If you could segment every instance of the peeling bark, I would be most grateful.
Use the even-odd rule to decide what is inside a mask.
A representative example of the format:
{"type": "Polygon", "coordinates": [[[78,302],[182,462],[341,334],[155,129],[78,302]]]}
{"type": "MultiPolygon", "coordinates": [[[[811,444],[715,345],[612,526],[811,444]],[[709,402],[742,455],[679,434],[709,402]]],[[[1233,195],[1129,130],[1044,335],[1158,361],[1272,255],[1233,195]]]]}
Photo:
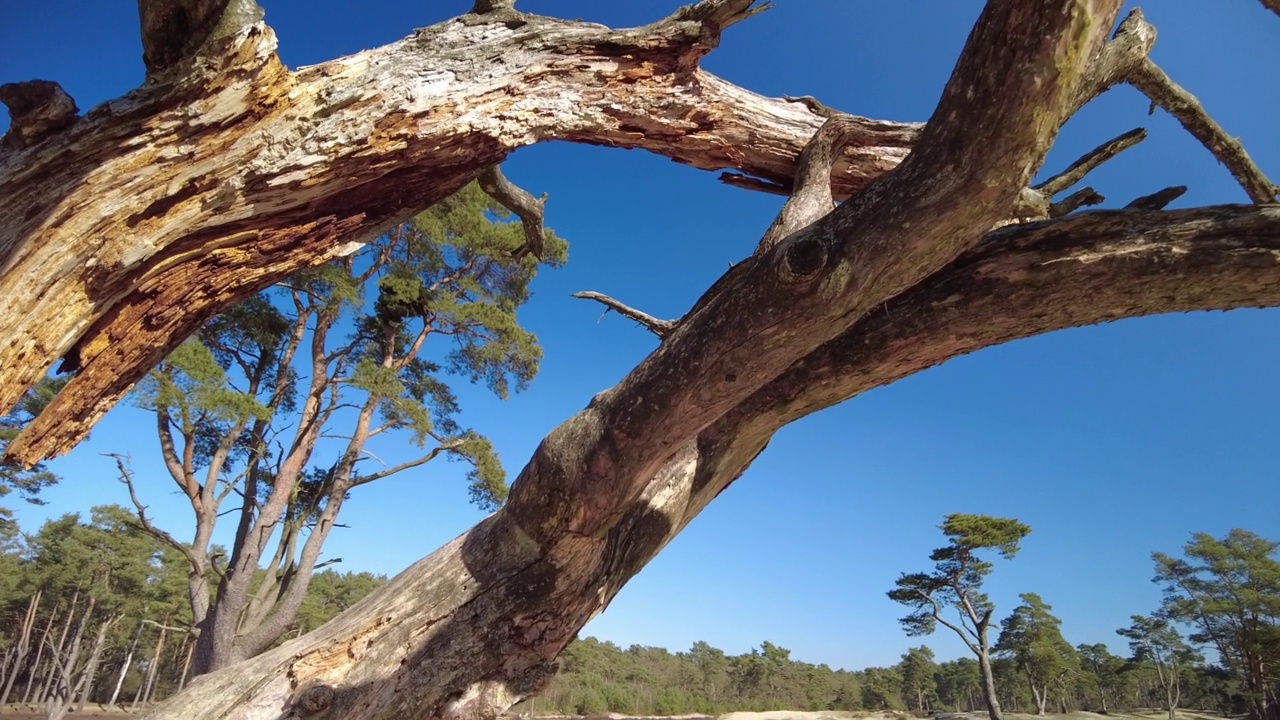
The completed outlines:
{"type": "Polygon", "coordinates": [[[1,315],[0,392],[18,393],[59,356],[79,375],[8,452],[22,462],[64,451],[154,362],[214,311],[307,265],[323,262],[492,168],[514,147],[555,139],[646,149],[701,168],[738,170],[739,184],[791,193],[788,209],[748,258],[731,269],[678,321],[661,321],[626,307],[663,340],[632,373],[546,437],[518,477],[506,506],[318,631],[194,682],[180,697],[148,713],[151,718],[491,718],[544,684],[562,647],[688,522],[751,464],[778,429],[795,419],[970,351],[1052,330],[1154,313],[1280,305],[1280,206],[1269,204],[1162,211],[1165,190],[1121,211],[1072,212],[1097,197],[1088,187],[1056,203],[1051,199],[1138,136],[1122,136],[1039,188],[1027,188],[1063,122],[1097,94],[1144,71],[1154,32],[1135,11],[1108,42],[1120,0],[991,0],[977,22],[931,120],[923,126],[874,121],[833,111],[812,98],[768,100],[716,79],[696,66],[725,28],[759,9],[749,0],[704,0],[649,26],[621,31],[521,14],[509,0],[478,0],[472,12],[391,45],[291,73],[276,61],[271,31],[250,13],[226,11],[215,32],[191,34],[152,83],[24,149],[0,154],[0,290],[15,301],[1,315]]]}

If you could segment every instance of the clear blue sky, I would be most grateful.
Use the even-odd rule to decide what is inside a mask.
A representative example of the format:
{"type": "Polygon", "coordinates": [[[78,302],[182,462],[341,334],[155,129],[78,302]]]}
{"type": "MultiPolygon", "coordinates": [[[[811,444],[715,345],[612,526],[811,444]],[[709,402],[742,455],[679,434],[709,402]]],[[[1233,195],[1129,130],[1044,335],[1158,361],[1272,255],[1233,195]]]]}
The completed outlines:
{"type": "MultiPolygon", "coordinates": [[[[795,658],[851,668],[893,663],[909,644],[885,595],[900,572],[926,569],[944,513],[969,512],[1016,516],[1034,528],[1017,560],[999,566],[989,586],[1002,616],[1021,592],[1036,591],[1056,608],[1070,642],[1105,642],[1122,651],[1114,630],[1158,605],[1150,552],[1176,552],[1194,530],[1220,535],[1237,526],[1280,539],[1276,420],[1280,399],[1280,310],[1161,316],[1063,332],[984,350],[831,409],[783,430],[751,470],[652,562],[585,631],[603,639],[684,649],[699,639],[738,654],[766,639],[791,649],[795,658]]],[[[475,388],[462,388],[467,421],[493,438],[512,477],[545,433],[623,375],[655,345],[643,330],[568,295],[583,289],[600,290],[659,316],[678,317],[729,264],[747,255],[779,206],[779,199],[720,186],[715,177],[644,153],[557,144],[520,150],[507,164],[506,174],[535,193],[548,192],[547,221],[571,242],[569,266],[539,278],[523,320],[542,340],[547,356],[533,388],[503,404],[475,388]]],[[[981,4],[973,1],[778,0],[776,9],[731,29],[704,67],[762,94],[811,94],[852,113],[897,120],[926,120],[981,4]]],[[[1162,0],[1143,9],[1161,33],[1153,57],[1193,92],[1274,178],[1280,177],[1280,83],[1280,21],[1254,0],[1162,0]]],[[[134,2],[0,1],[0,80],[57,79],[85,110],[134,87],[143,78],[134,2]]],[[[1146,125],[1152,137],[1091,177],[1091,184],[1119,203],[1176,183],[1192,187],[1177,206],[1247,201],[1224,169],[1162,113],[1147,118],[1147,104],[1132,89],[1109,92],[1066,127],[1047,169],[1059,170],[1083,151],[1131,127],[1146,125]]],[[[343,568],[393,574],[473,524],[481,515],[466,503],[460,468],[443,464],[359,490],[348,503],[325,554],[344,558],[343,568]]],[[[287,65],[311,64],[401,38],[413,29],[467,10],[469,1],[263,1],[287,65]]],[[[52,466],[66,477],[43,508],[19,507],[19,520],[31,530],[49,516],[126,499],[104,450],[132,452],[154,514],[186,535],[184,507],[164,478],[148,416],[124,405],[111,413],[84,445],[52,466]]],[[[579,0],[520,0],[523,10],[624,26],[644,23],[671,12],[678,0],[608,3],[579,0]]],[[[944,658],[964,652],[953,637],[925,638],[944,658]]],[[[375,450],[390,462],[404,451],[385,442],[375,450]]]]}

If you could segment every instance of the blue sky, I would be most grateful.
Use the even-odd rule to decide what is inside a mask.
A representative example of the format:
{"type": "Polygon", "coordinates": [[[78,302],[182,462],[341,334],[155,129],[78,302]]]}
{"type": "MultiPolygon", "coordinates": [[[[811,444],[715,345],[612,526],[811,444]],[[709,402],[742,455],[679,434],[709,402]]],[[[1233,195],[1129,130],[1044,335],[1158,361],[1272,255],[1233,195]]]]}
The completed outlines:
{"type": "MultiPolygon", "coordinates": [[[[641,573],[585,632],[608,640],[684,649],[699,639],[738,654],[765,639],[791,649],[795,658],[851,668],[893,663],[910,643],[895,621],[901,610],[884,596],[900,572],[926,569],[946,512],[973,512],[1017,517],[1034,528],[1017,560],[1000,564],[988,585],[1002,617],[1030,590],[1054,606],[1068,640],[1125,647],[1113,631],[1159,604],[1149,553],[1177,551],[1194,530],[1220,535],[1237,526],[1280,539],[1276,412],[1280,404],[1280,310],[1161,316],[1057,333],[982,351],[873,392],[784,429],[756,464],[641,573]]],[[[714,176],[636,151],[556,144],[521,149],[506,164],[506,174],[535,193],[548,192],[547,223],[571,242],[568,267],[539,277],[523,319],[545,345],[543,370],[529,391],[501,403],[479,388],[461,387],[466,421],[492,437],[512,477],[545,433],[620,378],[656,344],[646,332],[568,294],[598,289],[661,317],[679,317],[726,266],[748,254],[780,205],[779,199],[721,186],[714,176]]],[[[844,111],[894,120],[926,120],[981,5],[971,1],[778,0],[776,9],[731,29],[704,67],[763,95],[811,94],[844,111]]],[[[1162,0],[1142,9],[1161,32],[1153,57],[1197,96],[1273,178],[1280,176],[1280,86],[1258,75],[1280,65],[1280,21],[1255,1],[1162,0]]],[[[4,2],[0,38],[0,80],[57,79],[86,110],[135,86],[143,79],[134,2],[4,2]]],[[[1046,168],[1055,172],[1089,148],[1134,126],[1147,126],[1151,138],[1091,176],[1090,183],[1118,204],[1176,183],[1191,186],[1177,206],[1247,201],[1225,170],[1173,122],[1126,87],[1095,101],[1065,128],[1046,168]]],[[[325,554],[344,558],[343,568],[393,574],[473,524],[481,514],[467,505],[461,467],[440,464],[360,489],[347,504],[325,554]]],[[[52,466],[67,479],[47,494],[48,507],[17,507],[19,520],[30,529],[51,515],[127,500],[103,451],[131,452],[144,494],[160,522],[185,535],[186,510],[163,476],[148,416],[125,405],[111,413],[85,444],[52,466]]],[[[311,64],[401,38],[416,28],[465,11],[470,2],[310,1],[263,0],[287,65],[311,64]]],[[[675,9],[677,0],[607,3],[584,0],[520,0],[526,11],[626,26],[648,22],[675,9]]],[[[953,637],[924,638],[944,658],[965,652],[953,637]]],[[[408,455],[403,443],[385,442],[375,450],[389,462],[408,455]]]]}

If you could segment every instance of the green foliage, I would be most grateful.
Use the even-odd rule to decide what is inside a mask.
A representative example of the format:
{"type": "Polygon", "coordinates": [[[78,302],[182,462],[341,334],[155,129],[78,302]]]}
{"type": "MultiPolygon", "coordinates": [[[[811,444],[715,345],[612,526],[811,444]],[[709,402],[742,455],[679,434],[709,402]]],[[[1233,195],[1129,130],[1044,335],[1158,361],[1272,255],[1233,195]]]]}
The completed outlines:
{"type": "MultiPolygon", "coordinates": [[[[125,700],[142,688],[149,663],[160,662],[157,682],[158,698],[177,691],[191,638],[181,631],[192,623],[187,594],[187,563],[180,551],[139,530],[129,509],[112,505],[93,508],[88,519],[72,513],[46,522],[36,531],[0,542],[0,654],[12,661],[11,652],[20,633],[22,621],[34,601],[36,612],[30,644],[33,649],[22,666],[6,666],[5,670],[18,673],[14,700],[33,673],[36,687],[49,672],[49,653],[44,653],[41,666],[33,668],[34,650],[44,644],[56,644],[67,626],[86,622],[86,644],[104,624],[108,629],[92,701],[107,702],[130,650],[134,656],[122,685],[125,700]],[[159,659],[151,657],[162,625],[169,628],[166,650],[159,659]]],[[[314,629],[386,582],[385,578],[367,573],[339,573],[328,571],[315,575],[297,622],[297,632],[314,629]]]]}
{"type": "Polygon", "coordinates": [[[1079,661],[1074,649],[1063,637],[1060,630],[1061,621],[1049,611],[1053,609],[1034,592],[1019,595],[1023,603],[1001,622],[1001,635],[994,649],[997,655],[1010,659],[1029,681],[1038,701],[1039,709],[1043,710],[1050,686],[1063,686],[1078,671],[1079,661]]]}
{"type": "Polygon", "coordinates": [[[1214,647],[1225,667],[1233,673],[1250,702],[1250,714],[1259,718],[1265,715],[1266,702],[1280,693],[1280,673],[1268,669],[1280,667],[1280,563],[1276,558],[1278,543],[1241,529],[1234,529],[1221,539],[1197,532],[1184,548],[1185,560],[1155,552],[1156,580],[1164,589],[1163,616],[1192,627],[1191,642],[1214,647]]]}
{"type": "Polygon", "coordinates": [[[938,698],[937,689],[937,677],[938,668],[934,660],[934,653],[926,646],[908,649],[897,668],[902,681],[902,694],[917,711],[923,712],[931,708],[938,698]]]}
{"type": "MultiPolygon", "coordinates": [[[[49,404],[60,390],[69,382],[69,378],[55,378],[45,377],[22,396],[9,413],[0,418],[0,457],[4,454],[8,444],[49,404]]],[[[29,469],[24,469],[14,465],[0,463],[0,499],[16,489],[24,501],[34,504],[44,504],[38,496],[41,489],[57,482],[58,477],[47,469],[43,463],[38,463],[29,469]]],[[[0,507],[0,536],[16,532],[11,515],[7,509],[0,507]]]]}
{"type": "Polygon", "coordinates": [[[1117,700],[1126,689],[1127,681],[1124,675],[1127,664],[1124,658],[1112,654],[1104,643],[1078,645],[1076,649],[1080,661],[1082,690],[1089,694],[1096,694],[1098,709],[1105,710],[1117,700]]]}
{"type": "Polygon", "coordinates": [[[811,710],[853,710],[861,707],[861,675],[793,660],[788,650],[767,641],[748,653],[732,657],[702,641],[694,643],[689,652],[673,654],[664,649],[634,645],[624,650],[613,644],[589,638],[571,643],[558,659],[559,673],[530,704],[537,713],[597,714],[613,712],[629,715],[674,715],[690,713],[713,715],[736,710],[806,709],[811,710]]]}
{"type": "MultiPolygon", "coordinates": [[[[1003,558],[1010,559],[1017,553],[1020,540],[1030,532],[1030,528],[1016,520],[982,515],[949,514],[940,528],[949,541],[948,545],[934,550],[929,558],[936,563],[933,573],[902,574],[888,597],[911,608],[912,612],[899,620],[909,636],[930,635],[941,618],[940,610],[948,607],[967,610],[961,621],[976,624],[980,617],[989,617],[993,607],[988,597],[981,591],[982,583],[993,567],[991,563],[980,559],[976,553],[985,550],[995,550],[1003,558]]],[[[974,634],[977,628],[966,625],[974,634]]]]}
{"type": "Polygon", "coordinates": [[[936,667],[935,680],[939,702],[946,708],[958,712],[978,709],[981,704],[980,670],[977,661],[972,658],[960,658],[955,660],[941,663],[936,667]]]}

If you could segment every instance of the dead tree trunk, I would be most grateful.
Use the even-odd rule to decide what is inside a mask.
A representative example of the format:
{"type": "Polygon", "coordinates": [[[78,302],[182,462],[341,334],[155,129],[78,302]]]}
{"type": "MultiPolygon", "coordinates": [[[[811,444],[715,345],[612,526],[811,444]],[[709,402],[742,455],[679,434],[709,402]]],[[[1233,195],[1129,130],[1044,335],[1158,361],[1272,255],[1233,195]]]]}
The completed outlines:
{"type": "Polygon", "coordinates": [[[682,527],[748,467],[778,429],[805,415],[967,352],[1052,330],[1156,313],[1280,304],[1280,213],[1274,188],[1239,147],[1145,57],[1155,33],[1135,12],[1109,41],[1120,0],[990,0],[972,32],[930,122],[921,127],[839,115],[815,102],[765,99],[710,76],[696,66],[725,28],[754,14],[752,0],[703,0],[649,26],[622,31],[519,13],[510,3],[478,2],[476,11],[359,55],[289,73],[275,57],[273,36],[252,0],[140,0],[148,84],[80,119],[57,86],[29,84],[7,91],[15,119],[0,165],[0,295],[0,391],[10,403],[58,358],[78,375],[8,451],[26,462],[67,450],[154,363],[217,310],[308,266],[339,256],[359,241],[454,191],[523,145],[553,138],[651,150],[704,169],[734,168],[736,185],[793,192],[766,236],[679,320],[661,321],[626,307],[660,336],[660,346],[624,379],[546,437],[517,478],[506,506],[313,634],[207,676],[147,715],[153,718],[491,718],[545,683],[558,652],[682,527]],[[1092,96],[1129,81],[1174,115],[1219,156],[1258,205],[1162,211],[1174,191],[1141,198],[1125,210],[1070,214],[1098,197],[1088,188],[1054,202],[1092,167],[1142,138],[1122,135],[1047,182],[1028,187],[1062,124],[1092,96]]]}
{"type": "Polygon", "coordinates": [[[32,664],[32,668],[28,675],[26,684],[24,689],[22,702],[25,704],[30,702],[33,688],[33,684],[39,671],[45,647],[49,644],[49,638],[56,616],[57,618],[59,606],[55,605],[54,609],[50,614],[43,631],[41,635],[41,640],[38,645],[36,655],[32,664]]]}
{"type": "Polygon", "coordinates": [[[130,667],[145,625],[145,620],[140,620],[120,668],[112,694],[108,702],[108,706],[115,706],[124,680],[130,667]]]}
{"type": "Polygon", "coordinates": [[[77,713],[82,713],[89,696],[92,691],[102,651],[105,645],[107,634],[115,623],[119,620],[121,616],[115,616],[104,621],[99,626],[90,655],[83,672],[78,682],[74,693],[77,713]]]}
{"type": "Polygon", "coordinates": [[[30,650],[30,640],[40,602],[42,592],[38,590],[32,595],[14,646],[13,657],[3,682],[3,687],[0,691],[0,707],[6,706],[14,684],[30,650]]]}
{"type": "Polygon", "coordinates": [[[53,686],[47,700],[48,720],[61,720],[67,713],[73,700],[75,676],[83,646],[84,633],[91,620],[96,604],[95,595],[89,594],[85,610],[71,640],[71,644],[66,656],[62,658],[61,653],[55,654],[52,659],[55,668],[53,686]]]}

